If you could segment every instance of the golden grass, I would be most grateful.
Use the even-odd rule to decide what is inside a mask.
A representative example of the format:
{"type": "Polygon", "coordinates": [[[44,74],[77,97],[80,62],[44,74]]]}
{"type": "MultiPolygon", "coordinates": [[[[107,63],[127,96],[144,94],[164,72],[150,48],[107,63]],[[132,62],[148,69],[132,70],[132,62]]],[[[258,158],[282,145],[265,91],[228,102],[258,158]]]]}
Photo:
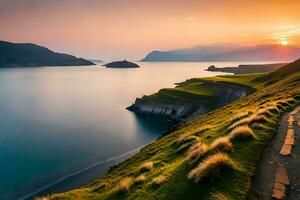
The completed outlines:
{"type": "Polygon", "coordinates": [[[132,177],[126,177],[122,179],[119,184],[118,189],[119,192],[127,192],[129,191],[131,186],[132,186],[133,182],[132,177]]]}
{"type": "Polygon", "coordinates": [[[261,123],[256,122],[252,124],[251,127],[251,128],[256,129],[270,129],[270,127],[267,127],[261,123]]]}
{"type": "Polygon", "coordinates": [[[211,194],[211,198],[209,199],[214,200],[229,200],[229,198],[227,196],[220,192],[216,192],[211,194]]]}
{"type": "Polygon", "coordinates": [[[137,178],[136,176],[135,183],[140,184],[144,182],[145,182],[146,178],[146,176],[144,175],[139,175],[137,178]]]}
{"type": "Polygon", "coordinates": [[[229,135],[229,139],[232,140],[238,138],[252,138],[256,139],[257,138],[255,134],[251,128],[249,126],[245,125],[244,126],[240,126],[232,130],[229,135]]]}
{"type": "Polygon", "coordinates": [[[50,200],[50,196],[46,196],[44,197],[37,197],[33,200],[50,200]]]}
{"type": "Polygon", "coordinates": [[[193,141],[197,141],[199,138],[196,136],[195,136],[191,135],[193,136],[188,136],[182,140],[184,141],[180,142],[182,143],[185,144],[183,143],[188,143],[193,141]]]}
{"type": "Polygon", "coordinates": [[[219,172],[222,168],[227,167],[233,169],[237,169],[237,168],[234,162],[224,153],[217,153],[215,154],[210,156],[206,159],[200,163],[199,163],[197,167],[196,167],[188,173],[188,178],[193,180],[197,183],[202,179],[211,175],[214,175],[215,172],[219,172]]]}
{"type": "Polygon", "coordinates": [[[175,143],[179,143],[181,146],[175,151],[178,153],[182,152],[186,150],[191,146],[196,143],[201,141],[201,138],[193,135],[192,136],[188,136],[180,140],[178,140],[180,141],[175,143]]]}
{"type": "Polygon", "coordinates": [[[251,123],[256,122],[266,123],[268,120],[268,118],[264,115],[256,115],[253,119],[251,123]]]}
{"type": "Polygon", "coordinates": [[[228,152],[232,151],[232,143],[230,141],[229,137],[220,137],[216,139],[211,143],[210,148],[211,151],[217,152],[219,151],[228,152]]]}
{"type": "Polygon", "coordinates": [[[278,106],[269,106],[268,109],[271,113],[277,114],[281,111],[276,107],[278,106]]]}
{"type": "Polygon", "coordinates": [[[229,198],[225,195],[223,193],[217,192],[216,193],[212,193],[212,195],[210,199],[213,200],[229,200],[229,198]]]}
{"type": "Polygon", "coordinates": [[[152,161],[148,161],[146,162],[140,166],[140,171],[143,172],[147,172],[152,170],[150,169],[152,169],[154,164],[153,163],[152,161]]]}
{"type": "Polygon", "coordinates": [[[298,126],[299,128],[300,126],[300,119],[297,124],[298,126]]]}
{"type": "Polygon", "coordinates": [[[152,185],[157,186],[161,185],[167,181],[168,180],[166,176],[162,175],[159,176],[153,179],[152,184],[152,185]]]}
{"type": "Polygon", "coordinates": [[[238,121],[233,124],[229,127],[230,130],[235,128],[239,126],[248,125],[250,125],[253,121],[256,116],[257,115],[252,115],[250,116],[249,116],[238,121]]]}
{"type": "Polygon", "coordinates": [[[231,122],[235,122],[240,120],[248,116],[249,114],[249,112],[242,112],[244,113],[240,113],[236,115],[232,118],[230,120],[231,122]]]}
{"type": "Polygon", "coordinates": [[[190,162],[194,162],[196,161],[202,157],[206,154],[208,153],[209,149],[209,147],[205,144],[200,142],[194,145],[189,149],[187,158],[190,162]]]}

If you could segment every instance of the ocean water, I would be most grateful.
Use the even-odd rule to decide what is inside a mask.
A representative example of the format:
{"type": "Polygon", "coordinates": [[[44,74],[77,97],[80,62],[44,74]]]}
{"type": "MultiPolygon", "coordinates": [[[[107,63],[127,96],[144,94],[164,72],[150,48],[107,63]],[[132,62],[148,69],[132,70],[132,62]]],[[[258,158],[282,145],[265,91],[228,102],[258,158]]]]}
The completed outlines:
{"type": "Polygon", "coordinates": [[[223,73],[208,72],[204,70],[210,65],[214,64],[219,67],[230,66],[236,66],[243,63],[147,63],[139,63],[142,68],[128,69],[108,69],[101,66],[63,67],[22,68],[6,69],[0,69],[0,196],[0,200],[30,198],[38,192],[56,192],[80,186],[87,183],[104,174],[109,167],[116,164],[137,151],[142,146],[154,140],[169,129],[169,124],[157,119],[147,119],[137,116],[125,108],[133,103],[136,97],[140,97],[146,94],[151,94],[164,87],[173,87],[175,83],[194,77],[204,77],[217,75],[223,73]]]}

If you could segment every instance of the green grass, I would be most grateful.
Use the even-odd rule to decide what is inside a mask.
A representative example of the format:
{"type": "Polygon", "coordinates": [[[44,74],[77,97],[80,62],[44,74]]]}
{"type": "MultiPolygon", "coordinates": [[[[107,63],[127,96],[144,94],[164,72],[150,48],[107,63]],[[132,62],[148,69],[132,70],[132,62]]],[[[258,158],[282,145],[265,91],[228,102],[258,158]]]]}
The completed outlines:
{"type": "MultiPolygon", "coordinates": [[[[113,168],[103,177],[84,187],[64,193],[58,194],[53,194],[49,199],[63,199],[67,200],[76,199],[138,199],[147,200],[162,199],[166,200],[205,199],[231,199],[235,200],[245,199],[251,185],[251,178],[254,173],[256,163],[264,147],[270,140],[276,130],[280,116],[285,112],[298,104],[300,99],[300,72],[298,71],[288,76],[284,76],[279,80],[271,84],[264,84],[267,82],[262,80],[262,75],[221,76],[205,79],[207,81],[228,82],[247,85],[257,89],[257,92],[243,98],[235,101],[219,109],[214,110],[201,116],[194,120],[184,124],[174,131],[160,138],[156,141],[146,146],[138,153],[119,165],[113,168]],[[192,145],[198,142],[202,142],[206,144],[211,144],[218,138],[230,135],[229,127],[238,120],[236,116],[242,113],[252,112],[250,114],[257,114],[262,107],[267,107],[271,104],[277,107],[278,111],[263,115],[267,120],[257,122],[252,128],[257,139],[237,140],[232,140],[232,151],[227,153],[230,165],[235,167],[224,168],[217,178],[211,179],[209,174],[203,179],[196,183],[192,180],[188,179],[188,174],[202,162],[203,162],[216,153],[212,152],[192,163],[186,158],[189,150],[192,145]],[[154,162],[151,170],[143,173],[147,178],[139,184],[133,184],[128,192],[124,193],[118,193],[116,189],[121,181],[126,177],[137,177],[141,175],[140,167],[148,161],[154,162]],[[180,151],[177,150],[184,145],[188,146],[180,151]],[[153,183],[160,179],[163,180],[157,184],[153,183]],[[188,137],[193,138],[189,141],[188,137]]],[[[208,95],[212,91],[194,91],[197,87],[202,88],[201,84],[195,84],[199,81],[203,81],[204,79],[192,79],[178,85],[180,86],[174,90],[181,90],[180,87],[184,88],[195,95],[202,94],[208,95]]],[[[248,117],[245,115],[241,115],[242,117],[248,117]]]]}
{"type": "Polygon", "coordinates": [[[216,97],[218,90],[219,85],[215,85],[215,83],[223,83],[250,88],[255,88],[260,84],[256,82],[251,82],[254,80],[264,75],[262,74],[253,74],[249,75],[232,75],[220,76],[205,78],[195,78],[184,81],[186,82],[178,83],[175,88],[168,88],[162,89],[157,93],[147,96],[142,97],[146,99],[151,99],[155,98],[156,99],[169,101],[170,98],[175,99],[186,99],[190,101],[197,99],[208,100],[212,100],[216,97]]]}

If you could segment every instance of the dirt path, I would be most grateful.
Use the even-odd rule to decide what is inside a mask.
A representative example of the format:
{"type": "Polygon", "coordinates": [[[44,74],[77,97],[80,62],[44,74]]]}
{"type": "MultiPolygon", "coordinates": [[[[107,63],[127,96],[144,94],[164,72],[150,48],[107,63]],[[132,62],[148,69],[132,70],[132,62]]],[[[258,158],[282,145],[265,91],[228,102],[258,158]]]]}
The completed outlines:
{"type": "Polygon", "coordinates": [[[290,183],[290,185],[287,189],[287,195],[285,199],[292,200],[300,200],[300,128],[296,125],[300,118],[300,110],[294,115],[295,120],[293,123],[293,127],[295,135],[295,144],[292,149],[292,153],[291,156],[283,156],[279,153],[284,143],[288,128],[288,120],[290,113],[285,113],[282,117],[280,121],[278,130],[274,137],[272,142],[267,147],[264,151],[258,163],[257,168],[256,174],[254,178],[251,195],[249,198],[251,200],[256,200],[260,199],[265,200],[270,200],[272,196],[274,184],[276,169],[279,166],[284,166],[287,171],[290,183]]]}

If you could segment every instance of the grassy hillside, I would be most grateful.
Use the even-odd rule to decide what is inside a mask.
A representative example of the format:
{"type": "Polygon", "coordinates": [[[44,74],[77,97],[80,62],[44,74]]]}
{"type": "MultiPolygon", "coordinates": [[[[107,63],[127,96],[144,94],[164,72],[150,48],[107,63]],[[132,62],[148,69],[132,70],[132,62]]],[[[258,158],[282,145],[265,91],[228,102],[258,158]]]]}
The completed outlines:
{"type": "Polygon", "coordinates": [[[169,100],[170,97],[181,99],[179,98],[186,98],[191,101],[195,98],[201,98],[205,99],[211,97],[212,99],[217,96],[216,94],[219,88],[213,83],[225,83],[233,85],[240,86],[246,88],[253,88],[257,87],[257,83],[251,81],[255,79],[263,76],[263,74],[252,74],[248,75],[227,75],[205,78],[194,78],[178,84],[175,88],[169,88],[161,89],[159,92],[149,96],[145,96],[145,98],[157,98],[169,100]]]}
{"type": "MultiPolygon", "coordinates": [[[[272,137],[275,132],[280,115],[298,104],[300,100],[300,60],[291,65],[295,67],[293,73],[286,73],[289,67],[278,71],[276,75],[264,80],[260,77],[246,76],[220,76],[216,78],[207,78],[206,80],[221,82],[235,80],[237,83],[257,88],[256,92],[223,107],[203,115],[195,120],[185,124],[174,131],[160,138],[156,141],[142,149],[139,153],[109,171],[107,175],[84,187],[64,193],[49,195],[48,199],[166,199],[175,200],[198,199],[233,199],[240,200],[246,197],[249,190],[256,163],[264,146],[272,137]],[[274,76],[277,81],[271,81],[274,76]]],[[[184,83],[180,85],[193,94],[198,93],[197,88],[201,88],[201,84],[188,84],[184,83]]],[[[210,96],[213,91],[208,90],[200,93],[210,96]]],[[[191,83],[198,79],[190,79],[191,83]]]]}

